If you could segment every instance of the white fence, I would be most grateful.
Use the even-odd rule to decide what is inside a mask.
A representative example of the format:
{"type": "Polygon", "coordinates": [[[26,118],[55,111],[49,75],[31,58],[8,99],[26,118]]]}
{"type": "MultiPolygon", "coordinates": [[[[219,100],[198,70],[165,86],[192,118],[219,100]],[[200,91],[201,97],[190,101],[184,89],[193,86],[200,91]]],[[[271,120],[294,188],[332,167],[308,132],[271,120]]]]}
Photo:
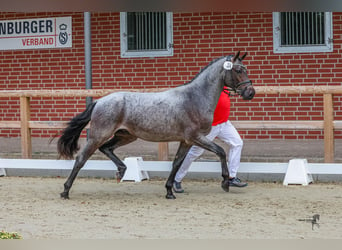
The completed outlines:
{"type": "MultiPolygon", "coordinates": [[[[143,161],[141,157],[129,157],[124,160],[124,162],[127,166],[127,170],[123,180],[141,181],[146,176],[148,176],[148,172],[170,172],[172,167],[172,161],[143,161]]],[[[0,169],[21,169],[64,170],[71,170],[75,160],[57,160],[35,159],[0,159],[0,169]]],[[[287,174],[290,163],[264,162],[242,162],[239,169],[239,173],[258,174],[287,174]]],[[[342,164],[332,163],[307,163],[307,167],[303,174],[332,175],[342,175],[342,164]]],[[[202,162],[198,161],[191,164],[189,171],[189,173],[217,173],[220,177],[221,170],[221,166],[219,162],[202,162]]],[[[82,170],[99,171],[117,171],[117,167],[109,160],[88,160],[82,170]]]]}

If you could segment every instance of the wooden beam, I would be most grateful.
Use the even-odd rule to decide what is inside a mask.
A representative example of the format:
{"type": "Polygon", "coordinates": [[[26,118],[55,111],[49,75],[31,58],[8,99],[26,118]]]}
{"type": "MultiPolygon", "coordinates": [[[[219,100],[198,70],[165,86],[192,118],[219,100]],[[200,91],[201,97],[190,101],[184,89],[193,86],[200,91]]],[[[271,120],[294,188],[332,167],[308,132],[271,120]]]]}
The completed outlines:
{"type": "Polygon", "coordinates": [[[337,122],[336,120],[332,123],[334,124],[334,128],[335,130],[339,130],[342,129],[342,120],[338,120],[337,122]]]}
{"type": "Polygon", "coordinates": [[[324,121],[231,121],[234,126],[238,129],[280,129],[299,130],[320,130],[324,128],[324,121]]]}
{"type": "Polygon", "coordinates": [[[23,158],[29,159],[27,158],[32,158],[32,152],[31,133],[31,129],[29,128],[30,112],[30,99],[31,98],[23,96],[25,97],[20,97],[20,114],[21,134],[21,138],[22,158],[23,158]]]}
{"type": "Polygon", "coordinates": [[[169,146],[168,142],[162,142],[158,143],[158,160],[161,161],[168,161],[169,159],[168,160],[169,153],[169,149],[168,145],[169,146]]]}
{"type": "Polygon", "coordinates": [[[29,121],[29,128],[34,129],[62,129],[66,127],[67,126],[67,122],[57,121],[29,121]]]}
{"type": "Polygon", "coordinates": [[[257,95],[262,94],[324,94],[328,93],[333,94],[342,94],[342,86],[338,85],[334,86],[320,85],[308,85],[306,86],[302,85],[299,85],[295,86],[256,86],[254,87],[257,95]]]}
{"type": "MultiPolygon", "coordinates": [[[[111,93],[124,91],[135,92],[157,92],[166,91],[172,88],[152,88],[140,89],[124,88],[122,89],[118,88],[116,89],[64,89],[48,90],[44,89],[38,90],[0,90],[0,97],[20,97],[24,96],[31,97],[85,97],[89,96],[96,97],[101,97],[107,95],[111,93]]],[[[299,85],[297,86],[254,86],[255,90],[258,95],[263,94],[329,94],[342,94],[342,86],[338,86],[314,85],[315,86],[309,85],[307,86],[299,85]]]]}
{"type": "Polygon", "coordinates": [[[0,128],[15,128],[20,129],[21,127],[21,122],[19,121],[0,121],[0,128]]]}
{"type": "MultiPolygon", "coordinates": [[[[333,112],[333,107],[332,94],[342,94],[342,86],[332,86],[320,85],[299,86],[255,86],[256,92],[261,95],[274,94],[324,94],[324,121],[237,121],[232,123],[239,129],[292,129],[296,130],[305,129],[324,129],[325,137],[325,162],[333,162],[334,156],[334,129],[342,129],[342,121],[334,121],[333,112]]],[[[168,90],[172,88],[150,88],[148,89],[90,89],[86,90],[82,89],[38,90],[0,90],[0,98],[16,97],[20,97],[20,121],[0,121],[0,128],[21,128],[21,141],[23,158],[30,158],[32,153],[31,138],[31,129],[61,129],[65,127],[65,122],[51,121],[30,121],[30,97],[85,97],[89,96],[96,97],[101,97],[112,93],[121,91],[138,92],[158,92],[168,90]]],[[[159,159],[168,159],[168,143],[160,143],[159,147],[159,159]]]]}
{"type": "Polygon", "coordinates": [[[323,100],[324,106],[324,146],[325,152],[324,156],[325,160],[325,163],[333,163],[334,161],[334,126],[333,119],[334,121],[333,110],[333,95],[331,94],[324,94],[323,96],[324,102],[323,100]]]}
{"type": "Polygon", "coordinates": [[[151,88],[149,89],[66,89],[48,90],[44,89],[40,90],[0,90],[0,97],[20,97],[24,96],[29,97],[85,97],[89,96],[96,97],[100,97],[116,92],[126,91],[131,92],[158,92],[168,90],[171,88],[151,88]]]}
{"type": "MultiPolygon", "coordinates": [[[[318,130],[324,128],[324,121],[266,121],[255,120],[251,121],[232,121],[233,125],[238,129],[284,129],[305,130],[318,130]]],[[[67,122],[61,121],[29,121],[29,128],[34,129],[61,129],[66,128],[67,122]]],[[[21,128],[21,121],[0,121],[0,128],[21,128]]],[[[342,121],[333,121],[334,129],[342,129],[342,121]]],[[[90,128],[88,124],[86,128],[90,128]]]]}

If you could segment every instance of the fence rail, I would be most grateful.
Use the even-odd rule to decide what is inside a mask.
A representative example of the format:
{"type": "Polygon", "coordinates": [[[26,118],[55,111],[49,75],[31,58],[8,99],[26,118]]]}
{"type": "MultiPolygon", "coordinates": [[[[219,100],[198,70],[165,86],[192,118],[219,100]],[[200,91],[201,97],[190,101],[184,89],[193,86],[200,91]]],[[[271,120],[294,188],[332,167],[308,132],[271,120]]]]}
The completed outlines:
{"type": "MultiPolygon", "coordinates": [[[[342,94],[342,86],[260,86],[255,88],[258,94],[322,94],[323,98],[323,105],[324,119],[320,121],[244,121],[232,122],[237,129],[282,129],[305,130],[324,130],[324,159],[326,163],[330,163],[334,162],[334,129],[342,129],[342,120],[335,121],[333,113],[334,104],[333,103],[333,94],[342,94]]],[[[80,90],[76,89],[60,90],[0,90],[0,97],[16,97],[20,99],[20,121],[0,121],[0,128],[16,128],[21,130],[21,140],[22,158],[32,158],[31,129],[61,129],[65,127],[66,122],[54,121],[32,121],[30,117],[30,98],[37,97],[101,97],[110,93],[122,91],[141,92],[154,92],[166,90],[170,88],[155,88],[151,89],[102,89],[80,90]]],[[[158,150],[158,160],[168,160],[168,143],[159,143],[158,150]]]]}

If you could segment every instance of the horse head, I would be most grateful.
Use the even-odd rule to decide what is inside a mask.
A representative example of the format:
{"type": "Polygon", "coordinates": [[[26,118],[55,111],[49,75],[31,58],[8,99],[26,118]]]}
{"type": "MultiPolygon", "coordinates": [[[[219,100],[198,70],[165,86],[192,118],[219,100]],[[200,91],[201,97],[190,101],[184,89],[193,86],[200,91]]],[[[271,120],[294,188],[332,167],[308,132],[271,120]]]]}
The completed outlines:
{"type": "Polygon", "coordinates": [[[254,98],[255,92],[252,83],[247,74],[247,68],[243,65],[242,60],[246,57],[247,53],[246,53],[241,57],[239,57],[240,51],[236,55],[232,55],[227,57],[225,63],[224,61],[223,67],[226,72],[224,81],[225,85],[233,91],[242,96],[244,100],[250,100],[254,98]]]}

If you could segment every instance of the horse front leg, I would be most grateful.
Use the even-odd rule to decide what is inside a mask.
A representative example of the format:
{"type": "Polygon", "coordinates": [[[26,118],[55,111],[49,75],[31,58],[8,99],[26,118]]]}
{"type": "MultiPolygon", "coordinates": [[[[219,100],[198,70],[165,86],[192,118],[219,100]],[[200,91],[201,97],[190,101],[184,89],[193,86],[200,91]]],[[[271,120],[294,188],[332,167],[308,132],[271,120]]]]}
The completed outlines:
{"type": "Polygon", "coordinates": [[[167,199],[174,199],[176,198],[172,191],[172,187],[176,174],[183,162],[186,156],[192,145],[188,144],[184,142],[180,142],[180,144],[174,159],[172,169],[169,176],[167,181],[165,185],[167,191],[166,198],[167,199]]]}
{"type": "Polygon", "coordinates": [[[204,136],[202,136],[195,141],[195,145],[199,146],[203,148],[216,154],[220,158],[222,173],[223,180],[221,184],[222,189],[227,192],[229,192],[229,172],[227,164],[226,155],[224,149],[204,136]]]}

